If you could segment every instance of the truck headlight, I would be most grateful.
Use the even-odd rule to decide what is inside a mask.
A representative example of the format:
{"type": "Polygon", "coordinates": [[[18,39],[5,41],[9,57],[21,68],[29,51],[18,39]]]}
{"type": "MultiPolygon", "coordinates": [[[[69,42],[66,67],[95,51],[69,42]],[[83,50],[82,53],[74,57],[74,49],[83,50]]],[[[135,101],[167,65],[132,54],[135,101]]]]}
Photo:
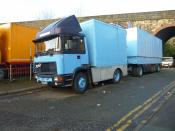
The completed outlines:
{"type": "Polygon", "coordinates": [[[54,81],[58,82],[62,82],[64,79],[64,78],[60,76],[56,76],[55,78],[54,76],[54,81]]]}

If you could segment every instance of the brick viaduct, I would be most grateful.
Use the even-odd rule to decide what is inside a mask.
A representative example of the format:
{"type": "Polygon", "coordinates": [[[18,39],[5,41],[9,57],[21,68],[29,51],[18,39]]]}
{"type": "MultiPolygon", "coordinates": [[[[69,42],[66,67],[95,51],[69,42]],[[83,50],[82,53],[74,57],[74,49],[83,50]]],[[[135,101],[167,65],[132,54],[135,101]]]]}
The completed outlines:
{"type": "MultiPolygon", "coordinates": [[[[118,24],[123,26],[125,27],[129,26],[127,25],[137,26],[157,36],[162,39],[163,43],[165,43],[171,38],[175,36],[175,10],[169,10],[165,11],[147,12],[137,13],[119,14],[110,15],[92,16],[84,17],[80,17],[78,18],[80,22],[94,18],[100,20],[110,23],[118,24]]],[[[57,20],[58,19],[52,19],[50,20],[41,20],[35,21],[21,22],[19,23],[24,24],[30,26],[36,27],[41,29],[46,26],[50,23],[57,20]]]]}

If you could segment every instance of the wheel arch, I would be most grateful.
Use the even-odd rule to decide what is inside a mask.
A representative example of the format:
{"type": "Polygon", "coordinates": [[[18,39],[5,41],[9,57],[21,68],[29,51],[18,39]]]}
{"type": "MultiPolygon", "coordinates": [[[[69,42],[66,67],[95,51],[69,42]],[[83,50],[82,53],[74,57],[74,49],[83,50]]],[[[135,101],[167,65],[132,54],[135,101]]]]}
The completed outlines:
{"type": "Polygon", "coordinates": [[[79,67],[78,67],[74,70],[73,75],[73,81],[75,77],[77,73],[78,73],[82,72],[87,73],[87,76],[90,70],[90,67],[88,66],[81,66],[79,67]]]}

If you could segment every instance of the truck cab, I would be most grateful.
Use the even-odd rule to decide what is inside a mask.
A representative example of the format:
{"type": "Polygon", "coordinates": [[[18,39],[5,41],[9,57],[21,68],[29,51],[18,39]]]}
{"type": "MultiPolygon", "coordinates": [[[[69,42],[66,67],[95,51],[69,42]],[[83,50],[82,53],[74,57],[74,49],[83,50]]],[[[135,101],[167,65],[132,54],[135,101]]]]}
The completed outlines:
{"type": "MultiPolygon", "coordinates": [[[[74,15],[62,19],[53,23],[38,33],[36,38],[34,41],[36,49],[36,51],[34,59],[34,71],[37,82],[51,86],[72,86],[75,75],[79,72],[87,71],[89,67],[88,51],[87,50],[86,40],[85,36],[80,32],[82,31],[80,26],[75,16],[74,15]]],[[[77,89],[79,92],[84,91],[87,85],[87,76],[83,74],[83,76],[79,78],[80,80],[78,84],[81,86],[82,85],[81,89],[77,89]]]]}

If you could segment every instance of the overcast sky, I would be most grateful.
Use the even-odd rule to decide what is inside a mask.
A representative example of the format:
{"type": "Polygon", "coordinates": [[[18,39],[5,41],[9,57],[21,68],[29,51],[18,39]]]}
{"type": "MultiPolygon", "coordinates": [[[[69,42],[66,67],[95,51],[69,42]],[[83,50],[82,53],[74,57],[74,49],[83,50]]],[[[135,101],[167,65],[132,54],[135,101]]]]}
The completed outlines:
{"type": "Polygon", "coordinates": [[[86,16],[99,15],[112,14],[116,14],[134,12],[143,12],[152,11],[171,10],[175,10],[175,0],[0,0],[1,5],[0,10],[0,23],[4,22],[21,21],[35,20],[40,18],[41,19],[47,16],[48,17],[57,18],[69,15],[74,14],[78,16],[86,16]]]}

